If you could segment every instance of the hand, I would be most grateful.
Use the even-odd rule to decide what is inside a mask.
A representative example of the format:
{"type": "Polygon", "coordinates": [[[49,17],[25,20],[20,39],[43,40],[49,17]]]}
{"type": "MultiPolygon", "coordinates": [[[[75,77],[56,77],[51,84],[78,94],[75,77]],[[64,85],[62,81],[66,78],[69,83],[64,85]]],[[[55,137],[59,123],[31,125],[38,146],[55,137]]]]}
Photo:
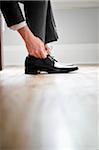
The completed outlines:
{"type": "Polygon", "coordinates": [[[48,54],[46,50],[45,46],[42,40],[39,38],[33,35],[33,34],[28,27],[29,26],[26,26],[22,28],[18,30],[18,31],[22,37],[25,43],[27,50],[29,54],[38,58],[46,58],[48,54]]]}
{"type": "Polygon", "coordinates": [[[47,44],[45,44],[45,48],[48,54],[50,55],[52,50],[53,49],[49,48],[47,44]]]}
{"type": "Polygon", "coordinates": [[[31,37],[28,41],[24,42],[26,43],[26,47],[28,50],[29,54],[38,58],[46,58],[48,54],[46,50],[45,49],[44,43],[37,37],[33,36],[35,37],[31,37]]]}

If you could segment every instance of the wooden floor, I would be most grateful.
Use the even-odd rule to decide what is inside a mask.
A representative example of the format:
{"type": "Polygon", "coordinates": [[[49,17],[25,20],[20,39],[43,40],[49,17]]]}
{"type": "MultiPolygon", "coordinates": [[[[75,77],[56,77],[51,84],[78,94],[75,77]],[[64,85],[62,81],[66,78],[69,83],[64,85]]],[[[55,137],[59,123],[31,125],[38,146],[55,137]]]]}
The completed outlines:
{"type": "Polygon", "coordinates": [[[52,75],[48,74],[36,75],[25,75],[23,68],[16,67],[10,68],[6,68],[0,72],[0,146],[1,150],[95,150],[99,150],[98,139],[99,132],[98,127],[98,107],[99,86],[99,68],[95,66],[80,66],[79,71],[73,73],[67,74],[56,74],[52,75]]]}

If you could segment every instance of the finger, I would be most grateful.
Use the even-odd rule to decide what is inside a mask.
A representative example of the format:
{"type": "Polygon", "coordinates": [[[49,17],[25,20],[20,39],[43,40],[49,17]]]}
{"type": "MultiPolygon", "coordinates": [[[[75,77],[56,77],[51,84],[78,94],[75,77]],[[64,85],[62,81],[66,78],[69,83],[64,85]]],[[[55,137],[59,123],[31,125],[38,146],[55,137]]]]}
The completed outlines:
{"type": "Polygon", "coordinates": [[[35,54],[37,58],[42,58],[42,56],[40,52],[40,50],[35,50],[35,54]]]}
{"type": "Polygon", "coordinates": [[[37,59],[37,55],[34,53],[29,53],[30,55],[36,57],[37,59]]]}
{"type": "Polygon", "coordinates": [[[50,54],[51,54],[52,49],[50,48],[46,45],[45,44],[45,48],[49,55],[50,54]]]}
{"type": "Polygon", "coordinates": [[[41,55],[43,59],[47,57],[47,52],[44,50],[39,51],[41,52],[41,55]]]}

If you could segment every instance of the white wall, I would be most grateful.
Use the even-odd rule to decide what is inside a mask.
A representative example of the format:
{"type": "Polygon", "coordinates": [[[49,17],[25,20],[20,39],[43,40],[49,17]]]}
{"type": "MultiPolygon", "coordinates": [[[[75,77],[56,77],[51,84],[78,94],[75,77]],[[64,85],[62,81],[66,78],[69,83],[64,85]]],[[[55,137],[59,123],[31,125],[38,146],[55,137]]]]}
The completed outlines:
{"type": "Polygon", "coordinates": [[[98,27],[99,17],[99,8],[94,7],[82,8],[81,8],[77,7],[79,8],[65,9],[59,9],[55,11],[55,15],[57,26],[57,28],[59,35],[60,38],[57,44],[61,46],[56,47],[55,52],[55,56],[57,56],[61,61],[61,58],[63,58],[62,60],[65,62],[71,62],[73,61],[75,63],[99,63],[99,61],[98,56],[99,58],[98,49],[99,51],[98,47],[99,39],[97,35],[98,35],[98,31],[99,25],[98,27]]]}
{"type": "MultiPolygon", "coordinates": [[[[58,7],[55,7],[56,5],[54,4],[54,14],[57,26],[58,33],[60,38],[59,38],[58,42],[52,43],[52,44],[54,48],[54,55],[60,60],[67,63],[93,63],[97,63],[98,61],[97,54],[98,56],[98,45],[99,41],[98,34],[99,12],[99,8],[95,6],[94,7],[90,6],[86,7],[85,6],[81,7],[81,6],[74,7],[70,7],[70,3],[68,8],[66,4],[64,8],[63,6],[64,2],[63,0],[63,4],[58,2],[58,7]]],[[[12,31],[6,28],[4,35],[4,39],[5,51],[4,49],[5,63],[7,65],[19,65],[24,63],[24,59],[26,54],[26,50],[24,46],[23,47],[24,43],[16,31],[12,31]]]]}

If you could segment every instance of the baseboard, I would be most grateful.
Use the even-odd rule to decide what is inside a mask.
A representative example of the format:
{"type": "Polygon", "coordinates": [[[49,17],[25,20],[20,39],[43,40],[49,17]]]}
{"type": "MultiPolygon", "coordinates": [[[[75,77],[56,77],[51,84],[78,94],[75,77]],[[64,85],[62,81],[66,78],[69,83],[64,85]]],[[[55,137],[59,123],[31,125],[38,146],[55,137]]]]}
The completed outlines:
{"type": "MultiPolygon", "coordinates": [[[[62,62],[67,63],[85,64],[99,64],[99,44],[67,44],[61,45],[51,44],[54,50],[53,54],[55,57],[56,58],[62,62]]],[[[16,66],[20,65],[19,66],[24,64],[24,60],[27,54],[25,46],[21,45],[17,46],[18,45],[14,45],[10,46],[4,46],[4,65],[6,66],[10,66],[8,65],[12,66],[13,64],[13,66],[18,65],[16,66]]]]}
{"type": "Polygon", "coordinates": [[[4,66],[11,66],[9,65],[13,66],[17,65],[18,66],[19,65],[20,66],[24,64],[24,60],[27,54],[27,51],[24,45],[17,45],[19,46],[15,45],[10,45],[8,46],[4,46],[4,59],[3,60],[4,66]]]}
{"type": "Polygon", "coordinates": [[[99,64],[99,44],[97,43],[92,44],[88,43],[90,44],[70,44],[58,45],[58,46],[54,44],[53,46],[55,50],[54,53],[54,54],[60,61],[62,60],[64,62],[69,63],[84,64],[99,64]]]}

